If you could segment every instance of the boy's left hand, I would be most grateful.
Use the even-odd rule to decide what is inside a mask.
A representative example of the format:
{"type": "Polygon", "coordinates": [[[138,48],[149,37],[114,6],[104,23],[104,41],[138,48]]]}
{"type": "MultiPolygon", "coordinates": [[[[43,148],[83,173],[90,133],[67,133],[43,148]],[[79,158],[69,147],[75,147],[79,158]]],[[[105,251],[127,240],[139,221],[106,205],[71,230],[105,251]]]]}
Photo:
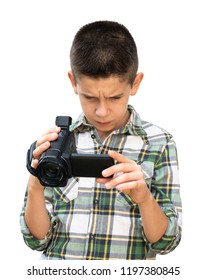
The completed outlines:
{"type": "Polygon", "coordinates": [[[151,196],[151,194],[144,179],[144,174],[143,174],[141,166],[136,163],[135,161],[131,160],[124,156],[114,151],[109,151],[107,154],[119,163],[102,171],[102,176],[106,177],[113,175],[113,178],[98,178],[95,180],[99,183],[104,184],[106,189],[110,189],[115,188],[129,195],[134,202],[138,204],[141,204],[147,201],[151,196]]]}

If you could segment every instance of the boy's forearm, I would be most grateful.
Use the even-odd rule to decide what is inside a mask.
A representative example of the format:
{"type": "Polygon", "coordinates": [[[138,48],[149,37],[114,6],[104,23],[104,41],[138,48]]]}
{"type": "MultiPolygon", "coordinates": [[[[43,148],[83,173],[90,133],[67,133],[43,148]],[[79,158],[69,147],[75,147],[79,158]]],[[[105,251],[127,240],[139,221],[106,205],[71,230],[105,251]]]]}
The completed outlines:
{"type": "Polygon", "coordinates": [[[44,196],[44,191],[43,187],[39,184],[39,181],[35,178],[31,178],[29,179],[28,188],[28,194],[26,207],[25,212],[25,219],[27,226],[29,229],[32,235],[38,239],[43,239],[47,234],[49,230],[50,226],[50,219],[46,208],[44,196]]]}
{"type": "Polygon", "coordinates": [[[147,238],[150,243],[154,243],[158,241],[164,234],[167,228],[168,224],[168,219],[166,215],[164,214],[159,205],[155,200],[153,196],[151,195],[149,199],[145,202],[141,204],[139,204],[139,207],[142,219],[143,229],[144,227],[144,232],[147,238]]]}

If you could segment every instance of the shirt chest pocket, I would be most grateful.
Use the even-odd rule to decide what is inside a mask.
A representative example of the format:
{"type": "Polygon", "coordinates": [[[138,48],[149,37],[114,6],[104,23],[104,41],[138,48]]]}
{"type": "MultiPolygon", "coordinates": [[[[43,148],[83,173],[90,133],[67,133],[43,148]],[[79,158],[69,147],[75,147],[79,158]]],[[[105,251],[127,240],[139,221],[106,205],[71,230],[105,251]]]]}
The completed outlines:
{"type": "Polygon", "coordinates": [[[78,178],[72,178],[68,181],[67,186],[58,188],[54,188],[53,196],[53,200],[57,202],[58,203],[69,203],[74,200],[78,197],[78,192],[79,182],[78,178]]]}
{"type": "Polygon", "coordinates": [[[60,188],[54,188],[53,197],[54,202],[58,203],[67,204],[77,204],[77,208],[79,204],[83,204],[85,205],[90,202],[92,194],[92,190],[95,183],[95,179],[93,178],[84,178],[74,177],[70,179],[69,178],[67,185],[67,186],[60,188]]]}

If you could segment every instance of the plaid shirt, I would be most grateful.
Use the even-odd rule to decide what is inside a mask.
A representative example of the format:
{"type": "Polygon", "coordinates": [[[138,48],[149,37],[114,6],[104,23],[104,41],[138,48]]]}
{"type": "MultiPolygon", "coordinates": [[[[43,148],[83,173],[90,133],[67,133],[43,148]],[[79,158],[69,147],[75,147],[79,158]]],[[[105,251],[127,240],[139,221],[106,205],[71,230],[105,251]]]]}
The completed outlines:
{"type": "Polygon", "coordinates": [[[93,178],[82,178],[74,177],[69,180],[66,187],[56,188],[45,187],[45,201],[51,221],[51,226],[47,235],[43,240],[39,240],[32,236],[25,223],[24,216],[27,192],[25,196],[25,203],[20,217],[22,233],[26,244],[33,249],[43,251],[42,259],[74,259],[79,260],[83,259],[90,260],[123,259],[155,259],[156,254],[165,254],[171,252],[179,243],[181,236],[181,203],[179,191],[178,166],[176,147],[171,135],[163,129],[142,120],[130,104],[128,108],[132,115],[125,126],[113,132],[102,143],[94,127],[86,123],[83,114],[71,127],[75,134],[77,149],[78,153],[95,153],[106,154],[108,150],[114,150],[137,162],[142,167],[147,184],[156,200],[169,220],[168,227],[162,238],[154,244],[150,244],[145,235],[143,229],[139,206],[132,201],[130,197],[117,189],[107,190],[93,178]]]}

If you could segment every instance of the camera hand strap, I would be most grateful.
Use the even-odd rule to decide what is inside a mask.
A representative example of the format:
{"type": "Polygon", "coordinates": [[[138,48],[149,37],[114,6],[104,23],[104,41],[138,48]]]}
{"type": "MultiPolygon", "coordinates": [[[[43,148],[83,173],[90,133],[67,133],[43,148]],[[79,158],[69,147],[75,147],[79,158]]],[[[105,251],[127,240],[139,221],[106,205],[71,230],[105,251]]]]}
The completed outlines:
{"type": "Polygon", "coordinates": [[[31,165],[33,158],[33,151],[35,150],[36,146],[36,140],[30,147],[27,153],[27,161],[26,166],[28,170],[32,175],[37,176],[36,168],[35,170],[31,165]]]}

